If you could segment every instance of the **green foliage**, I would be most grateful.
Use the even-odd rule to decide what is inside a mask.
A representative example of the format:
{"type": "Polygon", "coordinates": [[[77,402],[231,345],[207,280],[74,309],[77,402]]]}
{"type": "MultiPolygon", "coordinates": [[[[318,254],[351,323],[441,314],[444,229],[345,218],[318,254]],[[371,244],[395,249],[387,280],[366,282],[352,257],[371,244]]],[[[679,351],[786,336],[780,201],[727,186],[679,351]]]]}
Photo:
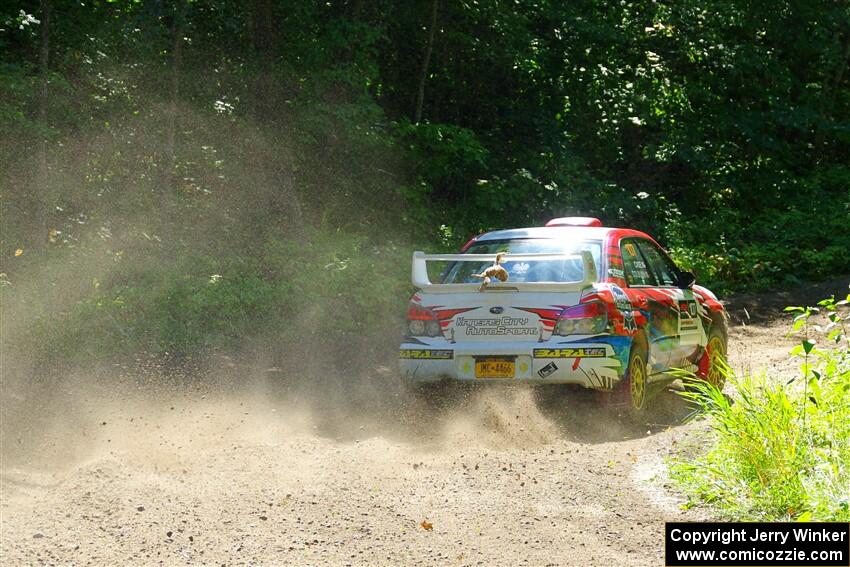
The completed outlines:
{"type": "Polygon", "coordinates": [[[781,381],[765,375],[729,377],[735,393],[731,399],[705,381],[691,380],[692,390],[683,395],[698,405],[709,421],[714,442],[708,452],[692,461],[680,460],[674,467],[674,476],[694,500],[710,503],[732,518],[773,520],[803,517],[815,520],[850,521],[850,358],[848,300],[825,299],[815,308],[791,307],[785,310],[794,314],[793,331],[800,336],[800,342],[790,353],[802,361],[800,376],[788,381],[781,381]],[[822,324],[814,324],[812,317],[819,313],[824,316],[822,324]]]}
{"type": "Polygon", "coordinates": [[[376,243],[356,234],[348,234],[341,232],[312,231],[301,241],[272,240],[267,244],[264,257],[272,276],[276,309],[272,326],[286,338],[296,339],[304,333],[324,337],[332,342],[360,341],[399,325],[410,293],[409,274],[409,253],[407,248],[391,241],[376,243]]]}
{"type": "Polygon", "coordinates": [[[410,147],[411,157],[421,175],[432,184],[439,185],[444,181],[447,187],[477,173],[482,173],[487,157],[487,150],[476,138],[472,130],[447,124],[413,124],[403,119],[397,126],[398,133],[403,141],[410,147]]]}
{"type": "Polygon", "coordinates": [[[820,200],[822,195],[839,194],[834,183],[850,183],[846,168],[836,167],[809,184],[793,183],[795,193],[789,195],[787,207],[748,211],[731,208],[721,199],[717,201],[717,212],[703,219],[690,221],[677,216],[665,225],[663,236],[670,245],[671,255],[682,265],[696,273],[700,281],[719,292],[747,289],[756,290],[821,280],[830,276],[850,272],[850,256],[844,252],[850,247],[850,233],[846,229],[850,220],[850,200],[820,200]]]}
{"type": "MultiPolygon", "coordinates": [[[[57,261],[97,265],[102,245],[124,255],[96,290],[85,286],[54,315],[44,300],[40,328],[63,332],[47,343],[66,353],[190,350],[234,343],[265,330],[270,336],[283,332],[274,318],[297,311],[299,292],[314,305],[359,315],[336,326],[354,332],[354,321],[371,320],[364,297],[381,313],[399,299],[380,296],[379,289],[404,297],[409,252],[412,247],[454,249],[481,230],[530,225],[569,214],[599,216],[606,224],[650,230],[702,282],[722,292],[773,287],[850,272],[850,121],[850,72],[846,68],[850,15],[846,6],[826,0],[782,3],[734,0],[596,3],[439,2],[434,33],[429,29],[433,0],[305,3],[292,0],[139,2],[127,0],[89,3],[52,0],[49,29],[39,9],[0,8],[0,256],[0,272],[16,285],[57,261]],[[286,285],[275,275],[285,251],[300,260],[286,285]],[[422,120],[411,122],[422,91],[422,120]],[[353,284],[347,276],[371,265],[353,284]]],[[[80,286],[54,277],[55,290],[80,286]]]]}

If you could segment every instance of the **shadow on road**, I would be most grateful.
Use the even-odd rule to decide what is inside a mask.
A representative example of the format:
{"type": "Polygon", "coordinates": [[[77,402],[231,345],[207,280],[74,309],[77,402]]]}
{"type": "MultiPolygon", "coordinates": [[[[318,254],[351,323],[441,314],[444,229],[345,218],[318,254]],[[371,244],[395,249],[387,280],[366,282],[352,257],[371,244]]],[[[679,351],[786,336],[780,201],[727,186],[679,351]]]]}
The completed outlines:
{"type": "Polygon", "coordinates": [[[694,415],[695,408],[672,388],[665,388],[652,399],[644,412],[637,415],[630,414],[623,404],[604,403],[594,391],[575,390],[560,396],[547,396],[540,399],[539,404],[542,413],[558,425],[564,437],[570,440],[585,443],[600,443],[645,437],[659,432],[670,427],[681,425],[694,415]]]}
{"type": "Polygon", "coordinates": [[[741,293],[724,300],[723,302],[733,325],[766,325],[782,319],[790,320],[789,315],[783,311],[786,306],[793,305],[815,306],[817,302],[827,297],[834,296],[838,299],[843,298],[848,292],[850,285],[850,274],[824,282],[805,283],[789,289],[776,290],[769,293],[763,292],[741,293]]]}

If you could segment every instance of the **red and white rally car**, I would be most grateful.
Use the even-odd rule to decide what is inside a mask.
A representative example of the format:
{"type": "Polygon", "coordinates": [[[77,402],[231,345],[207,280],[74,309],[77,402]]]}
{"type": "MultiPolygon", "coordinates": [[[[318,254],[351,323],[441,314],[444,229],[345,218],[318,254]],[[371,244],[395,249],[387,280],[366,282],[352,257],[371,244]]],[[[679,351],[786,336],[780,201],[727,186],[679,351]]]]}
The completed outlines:
{"type": "Polygon", "coordinates": [[[616,393],[611,397],[627,402],[633,411],[644,409],[651,394],[673,380],[670,369],[687,369],[722,388],[723,380],[721,369],[727,346],[727,314],[713,292],[694,284],[694,275],[679,269],[652,237],[636,230],[602,227],[599,219],[579,217],[553,219],[546,226],[496,231],[483,234],[466,243],[461,254],[413,254],[413,283],[418,290],[409,303],[407,333],[400,347],[400,363],[403,379],[414,388],[443,381],[549,383],[576,384],[592,389],[616,393]],[[507,281],[495,279],[483,287],[480,274],[494,263],[497,254],[503,252],[507,281]]]}

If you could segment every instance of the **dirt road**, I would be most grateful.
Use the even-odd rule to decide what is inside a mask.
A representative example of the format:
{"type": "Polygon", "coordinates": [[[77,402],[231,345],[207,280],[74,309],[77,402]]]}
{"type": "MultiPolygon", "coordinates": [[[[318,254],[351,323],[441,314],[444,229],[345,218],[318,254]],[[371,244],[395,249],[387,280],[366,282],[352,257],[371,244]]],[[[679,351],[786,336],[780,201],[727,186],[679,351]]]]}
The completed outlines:
{"type": "MultiPolygon", "coordinates": [[[[376,370],[371,394],[355,396],[349,402],[275,392],[275,368],[260,378],[244,375],[244,386],[198,385],[190,382],[155,386],[117,371],[97,380],[69,379],[53,399],[34,409],[24,425],[5,430],[0,488],[0,558],[4,565],[194,565],[661,565],[663,520],[699,518],[699,511],[685,511],[665,480],[665,459],[681,445],[699,437],[703,424],[680,424],[689,411],[673,392],[662,393],[648,422],[628,426],[587,397],[497,388],[475,392],[454,408],[440,412],[418,411],[397,394],[381,394],[380,385],[392,373],[376,370]]],[[[735,323],[730,347],[733,366],[752,370],[771,363],[782,373],[793,372],[793,366],[777,364],[793,343],[784,337],[785,323],[767,317],[777,306],[745,298],[730,305],[735,323]]]]}

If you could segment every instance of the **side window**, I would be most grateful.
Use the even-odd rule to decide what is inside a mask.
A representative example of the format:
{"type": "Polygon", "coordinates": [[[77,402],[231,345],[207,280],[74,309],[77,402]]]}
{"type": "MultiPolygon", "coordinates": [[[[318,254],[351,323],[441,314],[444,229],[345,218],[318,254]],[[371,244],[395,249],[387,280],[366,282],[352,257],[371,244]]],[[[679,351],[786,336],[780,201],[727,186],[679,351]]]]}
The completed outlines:
{"type": "Polygon", "coordinates": [[[650,269],[658,282],[658,285],[665,287],[676,286],[677,282],[677,270],[670,260],[651,242],[645,240],[641,240],[637,242],[639,249],[648,263],[650,269]]]}
{"type": "Polygon", "coordinates": [[[629,286],[655,286],[656,282],[651,272],[638,248],[636,240],[632,239],[624,239],[620,244],[621,253],[623,261],[626,280],[629,286]]]}

